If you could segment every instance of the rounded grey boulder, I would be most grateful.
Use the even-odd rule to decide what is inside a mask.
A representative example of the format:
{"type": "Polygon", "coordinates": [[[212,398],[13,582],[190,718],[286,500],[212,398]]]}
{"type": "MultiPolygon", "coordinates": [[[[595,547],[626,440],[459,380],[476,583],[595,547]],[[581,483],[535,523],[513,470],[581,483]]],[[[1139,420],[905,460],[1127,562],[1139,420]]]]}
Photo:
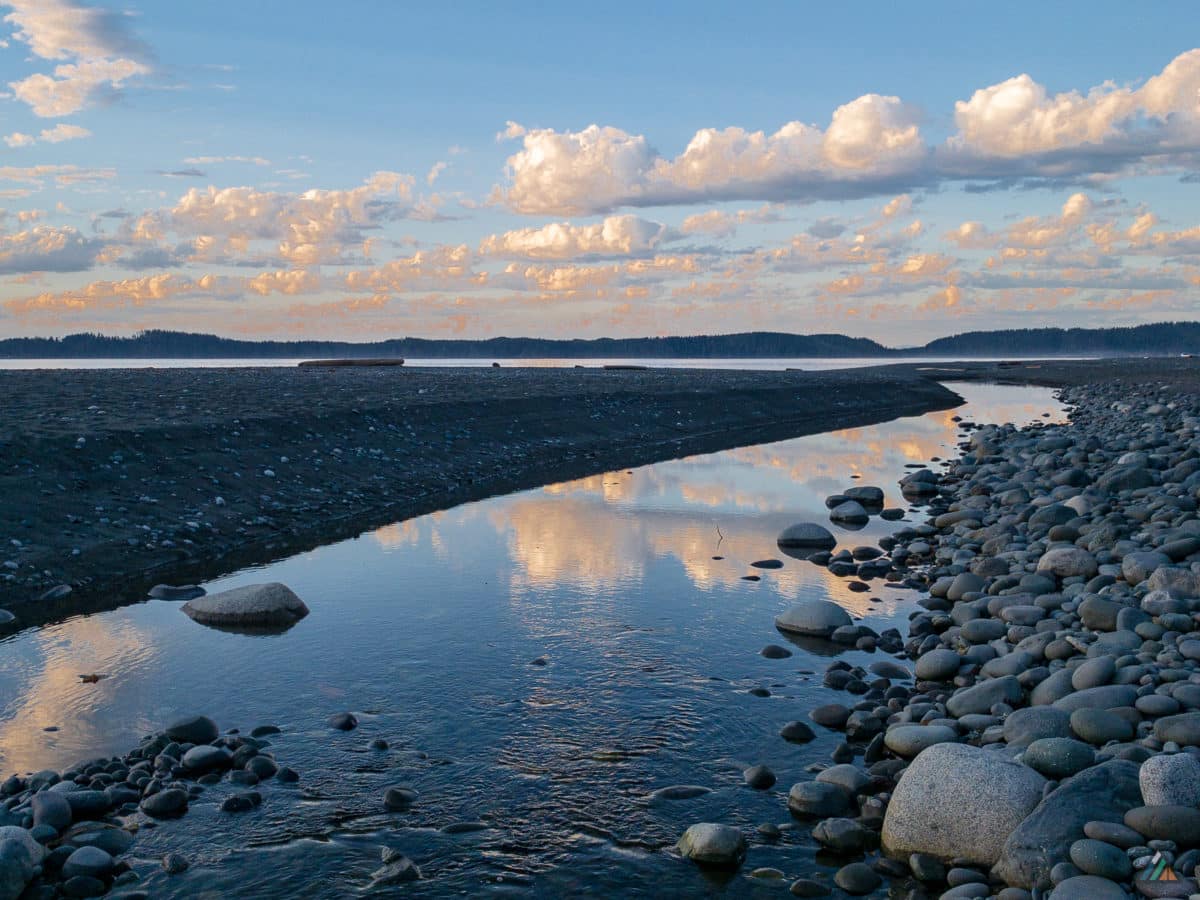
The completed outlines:
{"type": "Polygon", "coordinates": [[[1143,762],[1139,771],[1139,781],[1145,805],[1152,806],[1179,805],[1196,807],[1200,805],[1200,761],[1190,754],[1160,754],[1143,762]]]}
{"type": "Polygon", "coordinates": [[[782,631],[811,636],[828,637],[839,627],[852,625],[852,620],[848,613],[838,605],[826,600],[806,598],[775,618],[775,626],[782,631]]]}
{"type": "Polygon", "coordinates": [[[884,742],[888,749],[903,757],[912,757],[931,746],[942,743],[957,742],[958,734],[955,729],[944,725],[927,725],[903,724],[890,727],[884,736],[884,742]]]}
{"type": "Polygon", "coordinates": [[[960,858],[972,863],[990,866],[996,862],[1007,838],[1041,800],[1045,779],[1029,768],[998,754],[965,744],[941,743],[922,751],[905,770],[894,791],[883,822],[882,844],[889,855],[905,857],[912,853],[925,853],[943,860],[960,858]]]}
{"type": "Polygon", "coordinates": [[[822,525],[807,522],[794,524],[785,529],[778,537],[777,543],[780,547],[795,548],[832,549],[836,544],[836,540],[832,533],[822,525]]]}
{"type": "Polygon", "coordinates": [[[309,610],[302,600],[286,586],[278,582],[249,585],[193,599],[183,605],[182,610],[194,620],[203,624],[238,627],[271,627],[290,626],[308,614],[309,610]]]}
{"type": "Polygon", "coordinates": [[[205,744],[210,743],[218,737],[219,733],[218,727],[212,719],[204,716],[193,716],[174,722],[165,729],[166,735],[173,741],[180,743],[205,744]]]}
{"type": "Polygon", "coordinates": [[[848,500],[831,509],[829,516],[832,521],[843,524],[858,525],[866,524],[869,520],[869,514],[860,502],[848,500]]]}
{"type": "Polygon", "coordinates": [[[700,865],[724,868],[736,868],[744,858],[746,850],[746,842],[739,829],[727,825],[712,823],[699,823],[689,827],[679,841],[677,847],[682,856],[700,865]]]}
{"type": "Polygon", "coordinates": [[[1043,554],[1037,564],[1037,571],[1063,577],[1081,576],[1091,578],[1097,574],[1098,564],[1094,556],[1086,550],[1074,547],[1062,547],[1052,549],[1043,554]]]}
{"type": "Polygon", "coordinates": [[[951,679],[957,673],[962,662],[962,657],[955,651],[945,648],[936,648],[920,656],[916,662],[915,671],[918,679],[933,681],[945,681],[951,679]]]}

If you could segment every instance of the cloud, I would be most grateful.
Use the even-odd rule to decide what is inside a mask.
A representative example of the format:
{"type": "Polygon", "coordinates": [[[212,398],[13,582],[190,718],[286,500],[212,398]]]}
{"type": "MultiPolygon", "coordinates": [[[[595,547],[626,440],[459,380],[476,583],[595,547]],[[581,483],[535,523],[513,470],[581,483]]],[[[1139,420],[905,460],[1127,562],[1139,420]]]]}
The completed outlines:
{"type": "Polygon", "coordinates": [[[271,161],[263,157],[255,156],[227,155],[229,156],[204,156],[188,157],[183,160],[184,164],[197,166],[204,165],[214,165],[226,163],[242,163],[265,167],[272,165],[271,161]]]}
{"type": "Polygon", "coordinates": [[[194,279],[170,273],[164,273],[140,278],[93,282],[80,289],[57,292],[47,292],[30,297],[6,301],[3,305],[9,313],[18,316],[76,313],[90,309],[143,304],[148,302],[165,300],[179,295],[201,293],[211,296],[218,291],[218,279],[211,274],[194,279]]]}
{"type": "Polygon", "coordinates": [[[116,170],[109,168],[84,168],[73,164],[59,165],[42,164],[28,167],[0,166],[0,181],[13,181],[41,186],[47,178],[52,178],[58,187],[65,187],[77,184],[113,180],[116,176],[116,170]]]}
{"type": "Polygon", "coordinates": [[[92,132],[87,129],[77,125],[61,123],[52,128],[42,130],[39,136],[41,141],[49,143],[58,143],[85,138],[91,136],[92,132]]]}
{"type": "Polygon", "coordinates": [[[15,149],[30,146],[36,143],[36,139],[31,135],[19,132],[15,132],[4,137],[5,143],[11,148],[15,149]]]}
{"type": "Polygon", "coordinates": [[[128,26],[128,17],[110,10],[86,6],[73,0],[7,0],[11,11],[3,20],[15,27],[14,37],[28,45],[34,56],[44,60],[59,62],[50,75],[39,73],[8,83],[15,97],[30,106],[38,117],[57,117],[72,114],[98,100],[111,96],[128,81],[151,73],[149,48],[134,35],[128,26]]]}
{"type": "Polygon", "coordinates": [[[436,161],[430,169],[426,177],[426,181],[428,185],[432,186],[440,175],[449,165],[446,161],[436,161]]]}
{"type": "Polygon", "coordinates": [[[661,158],[645,138],[615,128],[593,125],[581,131],[560,133],[549,129],[520,130],[524,148],[507,159],[510,186],[496,195],[515,211],[523,213],[575,215],[608,211],[621,206],[641,206],[739,199],[778,200],[807,200],[877,193],[896,178],[918,168],[925,154],[914,112],[897,98],[871,94],[836,109],[827,130],[792,121],[771,135],[737,128],[699,130],[676,159],[661,158]]]}
{"type": "Polygon", "coordinates": [[[192,243],[195,257],[213,262],[229,258],[243,263],[254,257],[251,246],[263,241],[273,245],[257,256],[264,261],[280,260],[301,266],[339,262],[348,249],[360,249],[367,231],[412,213],[412,176],[382,170],[373,174],[360,187],[344,190],[310,190],[299,194],[261,190],[251,187],[191,188],[174,206],[144,214],[127,228],[131,240],[161,242],[168,234],[192,243]]]}
{"type": "Polygon", "coordinates": [[[39,225],[30,229],[10,234],[0,234],[0,274],[15,274],[33,272],[71,272],[84,271],[91,267],[102,246],[100,241],[83,236],[78,230],[70,226],[58,227],[39,225]]]}
{"type": "Polygon", "coordinates": [[[479,253],[486,255],[521,257],[533,259],[567,259],[585,256],[626,256],[650,253],[663,242],[668,230],[666,226],[630,215],[607,217],[603,222],[590,225],[574,225],[568,222],[554,223],[538,228],[521,229],[487,237],[481,243],[479,253]]]}
{"type": "MultiPolygon", "coordinates": [[[[1200,48],[1182,54],[1138,88],[1101,85],[1084,94],[1073,92],[1051,95],[1027,74],[978,90],[955,106],[956,133],[940,146],[927,143],[920,132],[921,114],[897,97],[869,93],[835,109],[826,128],[792,120],[771,134],[734,127],[700,129],[676,158],[660,154],[645,136],[595,124],[576,132],[525,128],[511,121],[499,139],[520,139],[523,147],[507,159],[507,183],[495,190],[494,199],[523,214],[582,215],[610,212],[621,207],[692,204],[722,200],[760,200],[802,202],[894,194],[950,182],[964,182],[968,188],[987,189],[995,184],[1062,185],[1151,165],[1191,172],[1200,160],[1200,48]]],[[[909,211],[902,196],[885,208],[885,218],[909,211]]]]}
{"type": "Polygon", "coordinates": [[[739,226],[745,224],[758,224],[784,221],[776,205],[772,204],[765,204],[758,209],[740,210],[732,213],[714,209],[701,213],[694,214],[685,218],[680,227],[680,231],[685,234],[710,234],[716,237],[727,237],[733,235],[739,226]]]}
{"type": "Polygon", "coordinates": [[[197,168],[186,168],[188,169],[166,170],[156,170],[156,174],[166,177],[175,178],[203,178],[207,176],[207,173],[197,168]]]}

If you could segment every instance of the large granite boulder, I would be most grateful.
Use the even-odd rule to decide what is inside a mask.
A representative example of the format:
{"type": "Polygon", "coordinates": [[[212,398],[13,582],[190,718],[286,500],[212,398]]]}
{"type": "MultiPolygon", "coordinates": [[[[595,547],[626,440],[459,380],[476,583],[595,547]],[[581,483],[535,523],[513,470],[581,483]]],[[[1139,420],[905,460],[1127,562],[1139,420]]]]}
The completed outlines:
{"type": "Polygon", "coordinates": [[[902,774],[888,807],[883,824],[882,843],[887,854],[903,859],[912,853],[924,853],[943,860],[960,859],[977,864],[994,865],[1006,840],[1040,801],[1046,780],[1033,770],[995,752],[963,744],[941,743],[922,751],[902,774]]]}

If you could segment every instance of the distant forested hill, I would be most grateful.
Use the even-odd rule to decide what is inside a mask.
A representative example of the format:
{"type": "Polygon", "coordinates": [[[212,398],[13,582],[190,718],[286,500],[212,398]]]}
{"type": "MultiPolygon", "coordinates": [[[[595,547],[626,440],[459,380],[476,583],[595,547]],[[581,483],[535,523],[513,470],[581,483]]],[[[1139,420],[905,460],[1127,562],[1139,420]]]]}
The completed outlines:
{"type": "Polygon", "coordinates": [[[836,334],[803,335],[774,332],[755,332],[724,335],[650,338],[563,340],[503,337],[485,340],[438,340],[403,338],[371,343],[323,341],[240,341],[211,335],[155,330],[124,338],[82,333],[61,338],[16,338],[0,340],[0,358],[224,358],[319,358],[358,357],[454,358],[779,358],[952,356],[1048,356],[1200,353],[1200,322],[1176,322],[1121,328],[1081,329],[1028,329],[971,332],[935,340],[922,347],[891,349],[871,340],[836,334]]]}
{"type": "Polygon", "coordinates": [[[971,332],[931,341],[920,352],[930,355],[966,356],[1041,355],[1096,355],[1200,353],[1200,322],[1174,322],[1143,325],[1123,328],[1073,329],[1045,328],[971,332]]]}
{"type": "Polygon", "coordinates": [[[874,341],[834,334],[803,335],[763,332],[712,336],[576,340],[557,340],[503,337],[485,340],[436,340],[406,338],[370,343],[315,341],[239,341],[209,335],[164,331],[147,331],[126,339],[90,334],[71,335],[60,339],[20,338],[0,341],[0,358],[298,358],[325,357],[498,358],[680,357],[701,358],[742,357],[830,357],[886,355],[887,349],[874,341]]]}

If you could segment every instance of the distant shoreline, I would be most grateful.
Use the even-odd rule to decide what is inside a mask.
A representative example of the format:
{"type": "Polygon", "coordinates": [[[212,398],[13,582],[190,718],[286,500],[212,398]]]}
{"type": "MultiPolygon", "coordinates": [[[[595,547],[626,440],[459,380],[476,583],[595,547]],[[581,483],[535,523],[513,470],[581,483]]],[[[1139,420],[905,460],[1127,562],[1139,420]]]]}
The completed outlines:
{"type": "Polygon", "coordinates": [[[931,340],[919,346],[890,347],[873,340],[839,334],[796,334],[781,332],[746,332],[730,334],[661,337],[564,339],[513,337],[444,340],[406,337],[370,342],[316,340],[298,341],[246,341],[205,334],[149,330],[126,338],[81,333],[58,338],[0,338],[0,359],[108,359],[112,358],[203,359],[402,357],[413,359],[737,359],[770,358],[795,359],[877,358],[882,360],[921,357],[979,358],[1173,355],[1200,352],[1200,322],[1167,322],[1121,328],[1075,329],[1049,328],[971,332],[931,340]]]}

